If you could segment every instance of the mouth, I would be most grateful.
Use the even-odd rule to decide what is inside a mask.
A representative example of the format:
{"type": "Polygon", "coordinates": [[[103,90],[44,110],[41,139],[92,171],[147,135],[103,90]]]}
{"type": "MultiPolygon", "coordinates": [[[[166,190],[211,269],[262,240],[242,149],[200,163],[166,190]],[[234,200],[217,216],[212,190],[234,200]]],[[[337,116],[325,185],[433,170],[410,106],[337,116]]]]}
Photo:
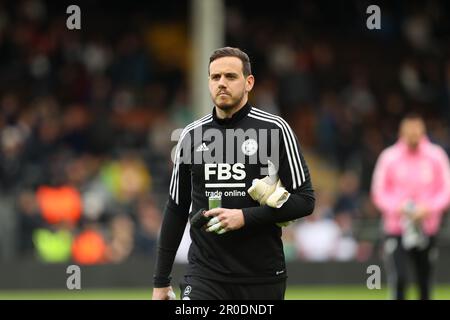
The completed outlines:
{"type": "Polygon", "coordinates": [[[221,95],[229,96],[229,94],[225,92],[220,92],[216,95],[219,96],[223,96],[221,95]]]}

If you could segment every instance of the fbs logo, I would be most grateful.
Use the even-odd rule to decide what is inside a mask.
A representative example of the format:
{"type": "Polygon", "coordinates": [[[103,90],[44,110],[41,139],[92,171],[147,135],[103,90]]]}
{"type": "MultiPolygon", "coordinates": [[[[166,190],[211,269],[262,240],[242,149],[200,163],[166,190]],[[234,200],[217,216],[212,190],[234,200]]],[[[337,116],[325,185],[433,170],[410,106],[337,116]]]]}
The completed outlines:
{"type": "Polygon", "coordinates": [[[232,165],[227,163],[208,163],[204,165],[205,181],[209,181],[212,176],[216,175],[218,180],[224,181],[225,180],[230,180],[231,178],[235,180],[243,180],[246,176],[245,165],[241,163],[236,163],[232,165]]]}

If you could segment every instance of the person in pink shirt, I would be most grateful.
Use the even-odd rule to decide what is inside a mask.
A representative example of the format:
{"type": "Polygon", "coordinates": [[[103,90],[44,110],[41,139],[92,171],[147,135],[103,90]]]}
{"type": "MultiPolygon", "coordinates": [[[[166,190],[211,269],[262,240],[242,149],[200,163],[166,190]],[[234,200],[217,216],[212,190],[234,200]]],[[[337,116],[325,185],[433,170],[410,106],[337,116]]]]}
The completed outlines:
{"type": "Polygon", "coordinates": [[[389,282],[393,290],[395,299],[404,299],[407,282],[406,275],[406,267],[408,262],[412,262],[417,276],[421,299],[430,299],[431,295],[432,282],[431,277],[433,264],[438,256],[435,243],[443,215],[450,203],[450,167],[448,157],[443,148],[429,141],[427,136],[424,120],[418,115],[412,114],[405,117],[400,124],[399,140],[381,153],[377,161],[373,175],[371,190],[371,196],[374,203],[382,214],[383,228],[386,238],[384,244],[384,253],[389,282]]]}

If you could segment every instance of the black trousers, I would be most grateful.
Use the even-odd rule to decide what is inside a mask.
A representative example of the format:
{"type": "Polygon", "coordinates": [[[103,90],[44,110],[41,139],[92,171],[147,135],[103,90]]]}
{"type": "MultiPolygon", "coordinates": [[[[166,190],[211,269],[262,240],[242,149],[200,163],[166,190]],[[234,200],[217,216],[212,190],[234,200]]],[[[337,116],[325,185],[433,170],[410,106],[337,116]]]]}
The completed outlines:
{"type": "Polygon", "coordinates": [[[432,274],[435,262],[437,258],[437,250],[435,247],[435,237],[430,237],[427,245],[423,248],[413,248],[407,250],[403,247],[401,237],[397,236],[387,236],[384,245],[384,256],[386,267],[388,274],[388,281],[392,291],[394,299],[399,300],[405,299],[405,293],[408,282],[407,276],[408,270],[408,266],[413,266],[419,290],[421,300],[428,300],[431,298],[432,278],[432,274]]]}
{"type": "Polygon", "coordinates": [[[286,287],[286,281],[285,279],[279,282],[263,284],[246,284],[226,283],[194,276],[185,276],[179,285],[181,290],[180,297],[183,300],[284,300],[284,298],[286,287]]]}

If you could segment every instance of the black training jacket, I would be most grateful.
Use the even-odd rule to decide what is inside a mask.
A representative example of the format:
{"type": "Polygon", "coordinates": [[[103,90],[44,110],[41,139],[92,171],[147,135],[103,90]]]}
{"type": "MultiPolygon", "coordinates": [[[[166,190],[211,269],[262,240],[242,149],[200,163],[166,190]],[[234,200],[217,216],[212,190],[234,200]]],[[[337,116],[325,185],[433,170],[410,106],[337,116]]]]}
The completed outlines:
{"type": "Polygon", "coordinates": [[[297,219],[311,214],[314,208],[315,199],[308,167],[302,154],[297,138],[286,121],[281,118],[246,104],[229,119],[218,119],[214,108],[212,113],[186,126],[181,135],[175,153],[175,159],[158,247],[154,278],[154,287],[164,287],[169,285],[172,265],[189,216],[202,208],[208,209],[208,195],[220,193],[222,197],[222,208],[243,209],[245,224],[241,229],[227,232],[220,235],[200,229],[190,228],[190,236],[192,241],[188,255],[189,263],[185,274],[232,283],[267,283],[285,279],[287,275],[281,237],[282,231],[276,223],[297,219]],[[264,178],[267,174],[267,158],[277,165],[280,181],[291,194],[281,208],[275,209],[268,206],[261,206],[248,195],[247,191],[255,178],[264,178]]]}

